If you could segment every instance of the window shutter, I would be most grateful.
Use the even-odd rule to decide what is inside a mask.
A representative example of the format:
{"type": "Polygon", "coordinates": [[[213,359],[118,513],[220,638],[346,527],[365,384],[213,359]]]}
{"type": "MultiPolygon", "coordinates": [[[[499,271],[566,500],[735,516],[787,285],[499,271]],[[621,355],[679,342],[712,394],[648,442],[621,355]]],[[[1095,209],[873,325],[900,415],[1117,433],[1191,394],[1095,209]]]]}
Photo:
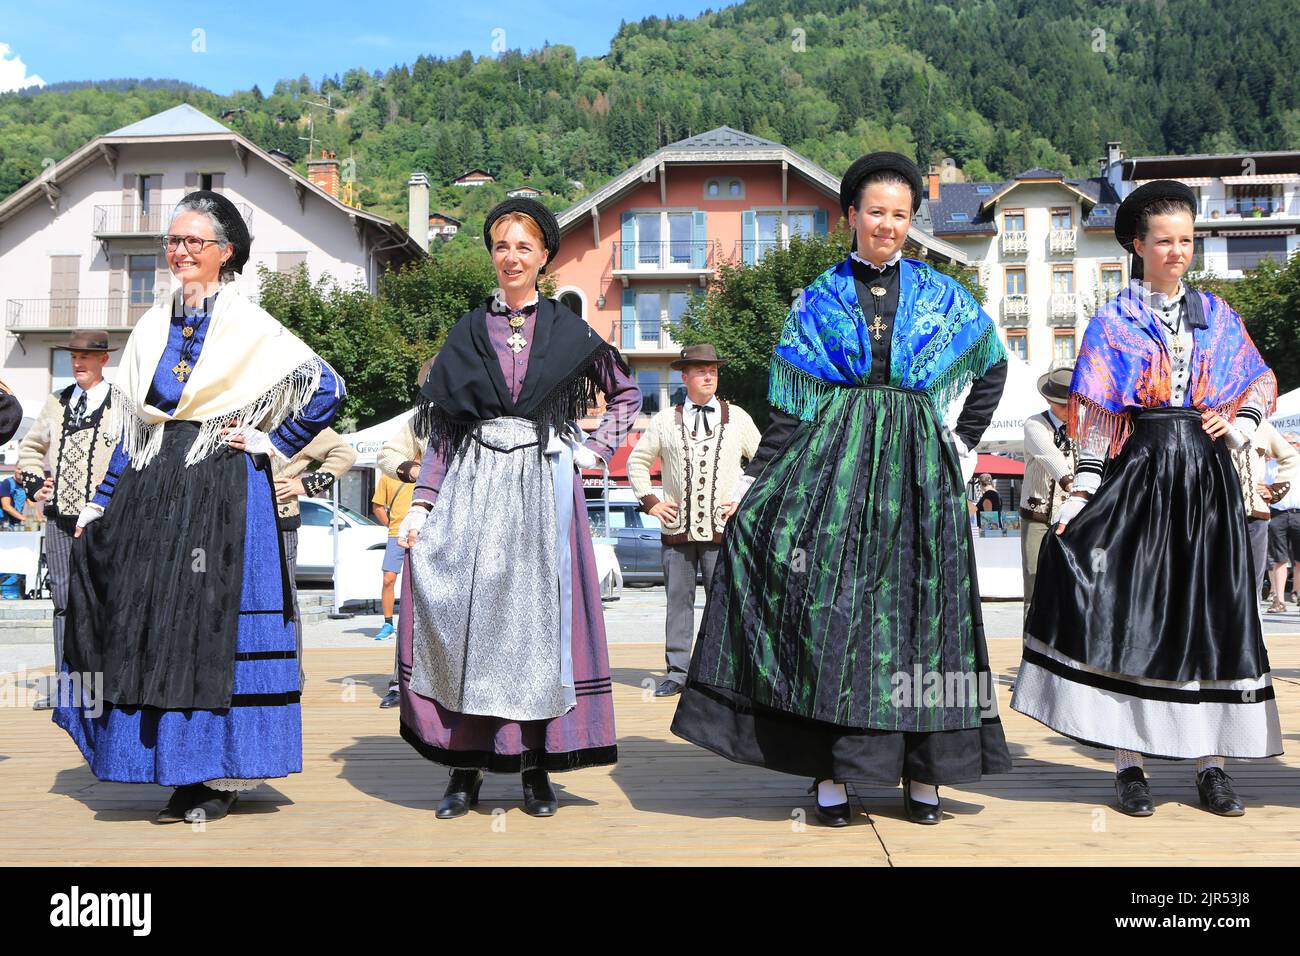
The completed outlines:
{"type": "Polygon", "coordinates": [[[185,189],[187,193],[197,190],[199,181],[197,172],[190,172],[185,174],[185,189]]]}
{"type": "Polygon", "coordinates": [[[224,194],[224,173],[214,173],[211,175],[212,191],[224,194]]]}
{"type": "Polygon", "coordinates": [[[746,265],[754,265],[757,258],[757,228],[756,215],[751,209],[742,213],[742,234],[743,260],[746,265]]]}
{"type": "Polygon", "coordinates": [[[620,258],[620,269],[631,269],[635,267],[636,258],[635,239],[635,228],[634,213],[624,211],[621,215],[620,258]]]}
{"type": "Polygon", "coordinates": [[[815,210],[814,223],[814,233],[817,235],[826,235],[828,232],[828,212],[823,208],[819,208],[815,210]]]}
{"type": "Polygon", "coordinates": [[[703,269],[707,263],[706,253],[707,227],[706,211],[695,211],[693,215],[692,244],[692,268],[703,269]]]}
{"type": "Polygon", "coordinates": [[[110,256],[108,319],[110,327],[125,327],[125,307],[124,303],[125,277],[125,256],[120,254],[110,256]]]}
{"type": "Polygon", "coordinates": [[[636,343],[636,309],[635,290],[625,287],[622,291],[621,322],[620,347],[625,350],[634,348],[636,343]]]}

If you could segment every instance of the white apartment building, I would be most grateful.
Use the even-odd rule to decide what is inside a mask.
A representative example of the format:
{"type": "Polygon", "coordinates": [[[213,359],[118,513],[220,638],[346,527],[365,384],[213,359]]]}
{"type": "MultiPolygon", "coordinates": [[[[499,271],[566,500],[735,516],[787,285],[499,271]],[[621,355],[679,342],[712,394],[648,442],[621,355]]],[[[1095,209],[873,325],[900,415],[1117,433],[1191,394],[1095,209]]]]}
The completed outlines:
{"type": "Polygon", "coordinates": [[[68,353],[51,350],[77,328],[108,329],[113,347],[109,378],[134,323],[172,283],[160,242],[174,204],[187,192],[205,187],[227,195],[243,213],[252,235],[251,256],[238,285],[256,299],[258,265],[285,272],[304,264],[312,280],[328,274],[341,283],[364,282],[372,291],[383,271],[425,255],[425,248],[400,225],[344,204],[339,198],[339,161],[330,154],[309,162],[309,178],[192,106],[183,104],[94,139],[0,202],[0,302],[5,310],[0,375],[33,415],[49,393],[72,382],[68,353]]]}
{"type": "Polygon", "coordinates": [[[936,169],[930,171],[923,228],[962,250],[979,272],[979,283],[988,291],[984,309],[996,322],[1008,349],[1040,373],[1074,360],[1082,331],[1097,306],[1115,295],[1128,279],[1127,259],[1113,237],[1114,214],[1119,201],[1106,181],[1071,179],[1058,172],[1035,167],[1001,183],[940,183],[936,169]]]}
{"type": "Polygon", "coordinates": [[[1129,260],[1112,235],[1117,204],[1141,183],[1157,179],[1182,180],[1197,194],[1196,257],[1191,269],[1230,279],[1238,278],[1265,258],[1283,262],[1300,248],[1300,151],[1218,155],[1125,157],[1118,142],[1108,142],[1098,178],[1070,178],[1051,170],[1035,168],[1000,183],[941,183],[938,168],[931,169],[919,226],[962,250],[978,271],[987,294],[985,309],[996,320],[1007,347],[1039,372],[1073,361],[1083,329],[1094,311],[1128,282],[1129,260]]]}

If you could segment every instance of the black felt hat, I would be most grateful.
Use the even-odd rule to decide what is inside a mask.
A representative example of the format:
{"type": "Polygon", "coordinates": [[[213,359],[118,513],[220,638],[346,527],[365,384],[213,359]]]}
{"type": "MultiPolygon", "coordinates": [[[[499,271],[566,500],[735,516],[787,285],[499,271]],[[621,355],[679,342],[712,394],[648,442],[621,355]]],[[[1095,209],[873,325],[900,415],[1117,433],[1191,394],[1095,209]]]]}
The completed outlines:
{"type": "Polygon", "coordinates": [[[922,177],[919,168],[908,158],[896,152],[881,151],[869,154],[858,159],[849,168],[841,180],[840,199],[842,211],[847,216],[849,208],[856,203],[862,182],[873,173],[883,171],[896,172],[910,185],[912,194],[912,212],[916,213],[920,207],[923,189],[922,177]]]}
{"type": "Polygon", "coordinates": [[[1122,247],[1131,254],[1130,274],[1133,279],[1141,279],[1144,275],[1142,261],[1134,249],[1134,241],[1137,237],[1137,223],[1143,209],[1155,202],[1170,199],[1184,202],[1194,211],[1198,205],[1195,193],[1186,184],[1172,180],[1156,180],[1141,185],[1126,197],[1117,210],[1114,229],[1115,237],[1122,247]]]}
{"type": "Polygon", "coordinates": [[[494,224],[500,217],[513,213],[520,213],[529,217],[537,224],[542,234],[547,251],[547,259],[541,271],[545,271],[557,254],[560,243],[560,229],[557,218],[544,204],[529,198],[510,198],[499,203],[490,210],[485,220],[483,230],[483,240],[490,253],[492,246],[491,230],[494,224]]]}
{"type": "Polygon", "coordinates": [[[185,195],[180,202],[180,207],[199,201],[211,202],[213,209],[211,214],[219,222],[227,240],[233,248],[232,254],[221,270],[241,273],[249,258],[251,247],[251,239],[246,223],[233,202],[221,194],[210,190],[197,190],[185,195]]]}
{"type": "Polygon", "coordinates": [[[1139,185],[1120,205],[1116,214],[1114,233],[1117,240],[1126,250],[1133,252],[1133,241],[1137,236],[1137,221],[1143,209],[1155,202],[1172,199],[1184,202],[1194,211],[1197,207],[1197,198],[1192,189],[1183,183],[1172,180],[1158,180],[1139,185]]]}

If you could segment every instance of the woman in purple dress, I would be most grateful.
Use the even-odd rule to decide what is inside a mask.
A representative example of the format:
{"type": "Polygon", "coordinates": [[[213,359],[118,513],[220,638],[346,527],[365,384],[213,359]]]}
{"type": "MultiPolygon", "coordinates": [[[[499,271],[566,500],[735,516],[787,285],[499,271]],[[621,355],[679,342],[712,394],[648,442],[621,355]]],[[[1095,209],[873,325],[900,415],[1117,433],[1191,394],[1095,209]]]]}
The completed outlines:
{"type": "Polygon", "coordinates": [[[640,410],[641,396],[619,352],[562,304],[540,296],[536,280],[559,249],[559,227],[553,214],[534,200],[507,200],[489,212],[483,231],[501,285],[490,300],[457,321],[422,388],[416,431],[430,443],[398,541],[410,549],[403,581],[399,652],[402,736],[423,756],[452,770],[437,818],[461,817],[475,804],[485,771],[522,773],[524,811],[535,816],[552,816],[558,806],[548,773],[615,763],[617,751],[603,615],[579,469],[610,459],[640,410]],[[598,391],[605,394],[606,410],[593,434],[585,436],[574,423],[596,405],[598,391]]]}

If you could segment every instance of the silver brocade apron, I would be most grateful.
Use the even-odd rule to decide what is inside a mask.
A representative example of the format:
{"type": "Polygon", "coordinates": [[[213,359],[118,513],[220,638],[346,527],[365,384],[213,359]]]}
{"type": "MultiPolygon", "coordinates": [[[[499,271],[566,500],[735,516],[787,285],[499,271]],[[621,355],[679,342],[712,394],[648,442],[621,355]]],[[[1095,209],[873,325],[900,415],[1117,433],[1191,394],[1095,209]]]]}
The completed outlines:
{"type": "Polygon", "coordinates": [[[573,519],[572,450],[552,435],[544,456],[539,453],[534,422],[504,416],[483,423],[478,438],[450,465],[437,499],[411,551],[413,632],[411,691],[434,700],[450,711],[520,721],[558,718],[576,703],[572,673],[570,612],[571,582],[569,539],[573,519]]]}

